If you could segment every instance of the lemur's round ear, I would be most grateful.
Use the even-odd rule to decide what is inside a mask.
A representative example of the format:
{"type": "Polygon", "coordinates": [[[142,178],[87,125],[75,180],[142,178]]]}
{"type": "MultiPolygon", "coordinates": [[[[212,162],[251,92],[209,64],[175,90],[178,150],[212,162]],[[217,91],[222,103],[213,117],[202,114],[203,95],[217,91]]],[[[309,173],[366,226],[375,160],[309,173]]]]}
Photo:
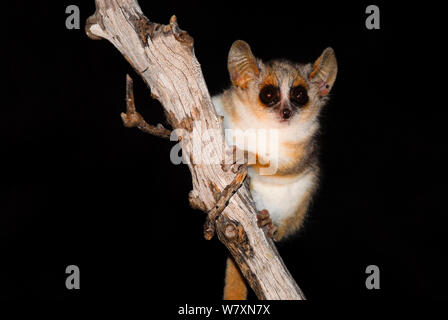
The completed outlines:
{"type": "Polygon", "coordinates": [[[250,46],[246,42],[241,40],[238,40],[233,43],[228,56],[228,68],[230,75],[231,80],[234,85],[243,89],[247,87],[248,82],[258,76],[259,71],[256,60],[254,56],[251,51],[250,46]]]}
{"type": "Polygon", "coordinates": [[[337,73],[337,62],[333,48],[327,47],[323,52],[319,58],[316,61],[313,66],[311,73],[309,74],[309,78],[312,83],[319,86],[319,90],[321,95],[327,95],[330,91],[335,81],[337,73]]]}

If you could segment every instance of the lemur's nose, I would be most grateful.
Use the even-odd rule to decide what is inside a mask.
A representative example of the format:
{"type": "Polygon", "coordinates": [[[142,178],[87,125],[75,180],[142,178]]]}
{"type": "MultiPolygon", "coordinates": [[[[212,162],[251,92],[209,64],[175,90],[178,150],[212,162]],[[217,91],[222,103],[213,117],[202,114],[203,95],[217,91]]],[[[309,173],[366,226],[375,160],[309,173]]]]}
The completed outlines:
{"type": "Polygon", "coordinates": [[[291,110],[289,109],[283,109],[282,114],[283,119],[289,119],[291,115],[291,110]]]}

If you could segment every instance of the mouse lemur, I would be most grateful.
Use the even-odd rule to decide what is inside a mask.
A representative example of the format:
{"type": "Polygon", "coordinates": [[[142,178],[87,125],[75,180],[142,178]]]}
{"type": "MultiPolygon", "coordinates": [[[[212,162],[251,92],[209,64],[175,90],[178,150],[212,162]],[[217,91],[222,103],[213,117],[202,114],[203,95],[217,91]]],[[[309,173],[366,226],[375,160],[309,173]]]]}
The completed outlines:
{"type": "MultiPolygon", "coordinates": [[[[319,171],[316,141],[316,134],[319,128],[319,113],[328,100],[328,95],[334,84],[337,72],[337,61],[332,48],[327,48],[314,63],[300,64],[284,60],[276,60],[264,62],[254,57],[249,46],[246,42],[239,40],[233,43],[228,56],[228,68],[232,85],[220,95],[213,97],[213,102],[218,114],[224,117],[224,128],[238,131],[266,129],[275,129],[278,137],[277,146],[275,154],[257,152],[259,141],[255,147],[247,145],[244,139],[237,142],[226,135],[227,143],[244,152],[247,156],[254,153],[255,162],[249,164],[248,174],[250,190],[258,211],[258,222],[261,227],[266,227],[269,236],[278,241],[295,232],[301,227],[311,199],[317,188],[319,171]],[[263,174],[265,164],[276,162],[276,171],[269,174],[263,174]]],[[[246,299],[247,290],[239,271],[230,258],[227,264],[224,299],[246,299]]]]}

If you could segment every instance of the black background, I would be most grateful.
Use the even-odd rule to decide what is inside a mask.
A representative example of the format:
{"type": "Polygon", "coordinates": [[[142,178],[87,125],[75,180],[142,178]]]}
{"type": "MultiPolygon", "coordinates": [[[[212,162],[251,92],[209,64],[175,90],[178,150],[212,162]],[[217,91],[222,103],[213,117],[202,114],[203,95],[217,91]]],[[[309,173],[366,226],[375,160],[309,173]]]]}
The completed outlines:
{"type": "MultiPolygon", "coordinates": [[[[125,60],[109,42],[89,40],[83,30],[85,19],[94,12],[93,1],[57,1],[16,4],[7,16],[6,76],[7,88],[1,114],[2,166],[0,217],[0,297],[68,299],[113,297],[120,298],[139,297],[179,303],[221,300],[226,250],[218,240],[206,241],[202,235],[203,213],[190,209],[187,198],[192,183],[187,167],[170,164],[169,153],[172,143],[123,127],[120,116],[125,107],[125,74],[130,73],[134,77],[137,108],[151,124],[164,121],[161,107],[125,60]],[[81,272],[81,291],[65,289],[65,267],[71,264],[79,265],[81,272]],[[81,30],[67,30],[65,9],[68,4],[78,4],[81,14],[81,30]]],[[[177,15],[180,27],[195,38],[195,51],[211,93],[216,94],[229,85],[226,63],[227,53],[233,40],[243,39],[249,42],[255,54],[262,59],[285,58],[299,62],[313,62],[327,46],[333,46],[338,60],[339,72],[330,102],[322,115],[321,148],[322,182],[305,226],[296,237],[278,246],[287,266],[309,300],[358,299],[446,298],[445,225],[442,218],[446,210],[437,200],[443,200],[444,186],[438,167],[445,144],[442,137],[445,110],[430,100],[444,93],[431,84],[437,81],[425,71],[437,69],[445,54],[428,47],[427,26],[421,19],[436,10],[402,6],[392,7],[376,2],[381,11],[381,30],[366,30],[365,23],[367,2],[350,4],[261,2],[184,3],[139,1],[143,11],[152,21],[167,23],[172,13],[177,15]],[[373,263],[381,269],[381,290],[365,289],[365,268],[373,263]],[[433,59],[427,61],[423,51],[433,59]]]]}

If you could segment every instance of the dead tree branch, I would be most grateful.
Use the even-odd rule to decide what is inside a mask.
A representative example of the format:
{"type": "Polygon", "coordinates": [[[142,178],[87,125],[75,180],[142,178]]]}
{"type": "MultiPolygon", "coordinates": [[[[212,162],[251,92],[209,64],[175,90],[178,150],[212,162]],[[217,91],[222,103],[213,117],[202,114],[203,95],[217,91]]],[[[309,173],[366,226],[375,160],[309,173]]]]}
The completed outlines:
{"type": "MultiPolygon", "coordinates": [[[[286,299],[290,300],[305,299],[303,294],[289,273],[272,242],[257,225],[256,212],[246,184],[241,185],[245,177],[245,171],[239,171],[235,180],[235,173],[222,171],[221,164],[224,153],[230,151],[224,142],[222,123],[215,113],[200,67],[193,50],[193,39],[184,31],[180,29],[174,15],[168,25],[162,25],[149,21],[143,14],[136,0],[96,0],[96,12],[86,21],[86,33],[93,39],[107,39],[118,49],[150,88],[152,93],[162,104],[169,123],[175,129],[181,145],[184,158],[188,160],[188,164],[192,177],[193,189],[190,193],[191,205],[210,213],[208,225],[212,226],[214,219],[218,237],[229,249],[240,269],[259,299],[286,299]]],[[[154,131],[135,110],[132,102],[128,100],[128,111],[123,117],[125,125],[137,127],[144,131],[148,128],[150,133],[154,131]]]]}

